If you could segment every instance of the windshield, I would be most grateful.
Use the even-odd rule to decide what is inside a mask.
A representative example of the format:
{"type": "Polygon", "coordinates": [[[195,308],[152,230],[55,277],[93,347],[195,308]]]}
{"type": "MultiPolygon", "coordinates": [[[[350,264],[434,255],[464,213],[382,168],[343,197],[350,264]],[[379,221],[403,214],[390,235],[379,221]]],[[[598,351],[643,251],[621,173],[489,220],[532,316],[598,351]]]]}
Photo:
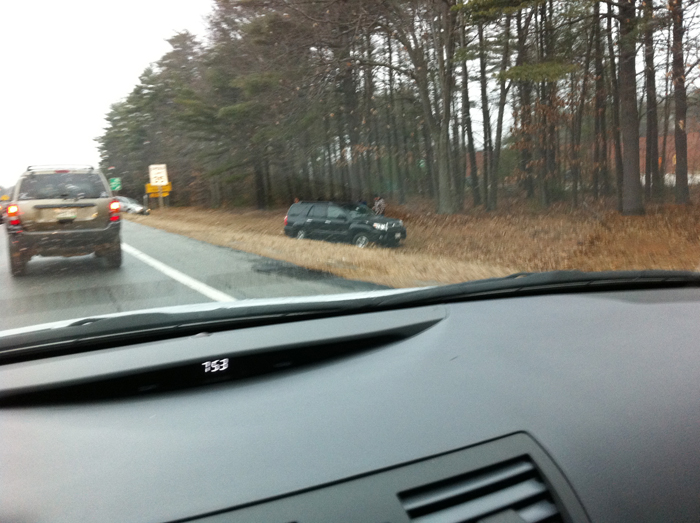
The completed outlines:
{"type": "Polygon", "coordinates": [[[168,308],[250,304],[251,300],[318,301],[337,294],[348,301],[365,292],[397,292],[549,271],[698,270],[700,257],[700,2],[552,0],[476,1],[191,0],[112,3],[67,0],[63,2],[5,2],[0,8],[0,39],[8,51],[0,91],[3,99],[0,250],[0,332],[50,323],[168,308]],[[84,29],[97,27],[86,41],[84,29]]]}

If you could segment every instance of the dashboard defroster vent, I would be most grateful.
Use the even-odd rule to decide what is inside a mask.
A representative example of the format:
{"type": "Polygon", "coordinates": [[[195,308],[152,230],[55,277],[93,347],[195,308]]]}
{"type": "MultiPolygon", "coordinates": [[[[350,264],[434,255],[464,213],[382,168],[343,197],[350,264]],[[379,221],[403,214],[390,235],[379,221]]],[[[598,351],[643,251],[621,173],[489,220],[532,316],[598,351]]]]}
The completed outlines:
{"type": "Polygon", "coordinates": [[[532,461],[527,456],[518,459],[406,491],[399,494],[403,506],[413,522],[428,523],[523,523],[559,523],[564,521],[542,477],[532,461]]]}

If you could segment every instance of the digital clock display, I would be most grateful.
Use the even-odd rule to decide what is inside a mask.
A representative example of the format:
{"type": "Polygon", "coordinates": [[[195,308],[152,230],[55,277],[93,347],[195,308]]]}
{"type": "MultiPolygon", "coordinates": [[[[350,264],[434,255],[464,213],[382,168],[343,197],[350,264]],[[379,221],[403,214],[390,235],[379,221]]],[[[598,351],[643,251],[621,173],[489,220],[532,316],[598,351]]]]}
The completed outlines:
{"type": "Polygon", "coordinates": [[[224,371],[229,368],[229,360],[230,359],[226,358],[216,360],[206,361],[201,364],[203,368],[205,373],[215,373],[224,371]]]}

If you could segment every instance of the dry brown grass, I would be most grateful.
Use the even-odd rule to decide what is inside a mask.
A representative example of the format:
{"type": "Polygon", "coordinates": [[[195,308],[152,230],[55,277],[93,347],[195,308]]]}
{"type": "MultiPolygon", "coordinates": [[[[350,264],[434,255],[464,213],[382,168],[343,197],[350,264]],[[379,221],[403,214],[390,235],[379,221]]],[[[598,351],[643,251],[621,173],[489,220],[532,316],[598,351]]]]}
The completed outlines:
{"type": "Polygon", "coordinates": [[[390,206],[386,214],[405,220],[409,239],[398,249],[377,248],[359,249],[351,245],[313,241],[299,241],[288,238],[282,232],[285,209],[270,211],[244,210],[224,211],[189,208],[173,208],[156,211],[150,216],[127,216],[131,220],[207,242],[290,262],[298,265],[352,279],[369,281],[394,287],[409,287],[449,283],[500,276],[518,272],[564,269],[607,270],[660,268],[694,270],[700,262],[700,243],[697,238],[700,213],[697,206],[679,208],[671,205],[649,207],[646,216],[627,217],[588,206],[575,212],[564,206],[554,207],[545,212],[534,210],[523,203],[503,202],[498,212],[473,211],[467,214],[447,216],[435,215],[426,204],[414,203],[410,206],[390,206]]]}
{"type": "Polygon", "coordinates": [[[578,268],[584,270],[625,270],[638,269],[697,270],[700,263],[700,207],[694,205],[689,207],[672,205],[647,206],[646,216],[622,216],[617,213],[610,213],[590,231],[582,245],[574,249],[563,268],[578,268]]]}

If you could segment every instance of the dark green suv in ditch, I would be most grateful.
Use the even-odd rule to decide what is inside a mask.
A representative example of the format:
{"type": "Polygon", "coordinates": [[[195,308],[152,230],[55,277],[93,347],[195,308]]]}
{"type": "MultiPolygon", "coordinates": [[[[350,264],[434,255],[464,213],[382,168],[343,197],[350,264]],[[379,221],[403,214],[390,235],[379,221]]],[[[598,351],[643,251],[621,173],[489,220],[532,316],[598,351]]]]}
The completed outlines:
{"type": "Polygon", "coordinates": [[[285,221],[284,231],[286,235],[300,239],[308,238],[332,241],[350,242],[361,248],[365,247],[370,243],[377,243],[389,246],[398,246],[401,240],[406,238],[406,230],[402,221],[376,214],[367,206],[363,204],[347,203],[324,202],[301,202],[293,204],[288,211],[285,221]]]}

